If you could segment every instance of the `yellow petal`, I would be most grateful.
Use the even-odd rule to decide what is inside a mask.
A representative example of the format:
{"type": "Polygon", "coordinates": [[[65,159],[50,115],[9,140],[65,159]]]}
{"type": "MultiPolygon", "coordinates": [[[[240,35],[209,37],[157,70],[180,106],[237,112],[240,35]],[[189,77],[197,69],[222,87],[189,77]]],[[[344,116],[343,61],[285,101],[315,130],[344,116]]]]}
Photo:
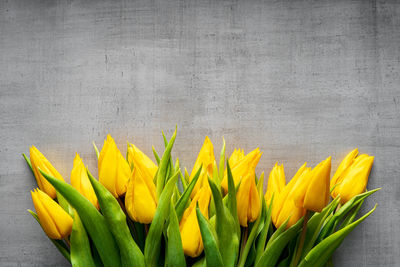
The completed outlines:
{"type": "Polygon", "coordinates": [[[341,183],[334,190],[337,195],[340,195],[342,205],[348,201],[355,196],[364,192],[365,192],[368,181],[368,179],[372,166],[375,157],[364,154],[356,158],[353,163],[342,175],[341,183]]]}
{"type": "MultiPolygon", "coordinates": [[[[231,167],[232,174],[235,186],[236,185],[241,181],[241,179],[244,177],[249,173],[254,171],[261,157],[262,153],[259,149],[260,148],[256,148],[240,160],[239,161],[235,166],[236,167],[231,167]]],[[[221,187],[224,189],[224,193],[228,191],[227,175],[227,170],[225,170],[224,175],[224,177],[221,183],[221,187]]]]}
{"type": "Polygon", "coordinates": [[[155,197],[156,189],[154,185],[149,188],[143,177],[142,172],[138,169],[134,169],[133,175],[129,182],[125,198],[125,206],[128,214],[133,220],[141,223],[148,224],[153,220],[156,211],[157,205],[156,199],[155,197]]]}
{"type": "Polygon", "coordinates": [[[76,189],[84,196],[98,209],[99,209],[99,204],[93,188],[89,180],[86,169],[83,162],[78,153],[77,152],[73,162],[73,168],[71,172],[71,185],[76,189]]]}
{"type": "Polygon", "coordinates": [[[254,221],[258,218],[261,209],[259,196],[255,182],[255,177],[254,173],[250,174],[250,172],[246,177],[242,179],[240,186],[236,195],[237,201],[238,217],[241,226],[247,227],[248,223],[254,221]]]}
{"type": "Polygon", "coordinates": [[[183,249],[185,254],[191,257],[196,257],[200,255],[203,250],[203,244],[201,236],[200,230],[197,219],[196,210],[196,204],[198,201],[200,210],[205,217],[208,218],[208,206],[210,199],[211,193],[209,188],[203,186],[194,197],[191,203],[184,213],[181,220],[180,225],[180,230],[183,249]]]}
{"type": "MultiPolygon", "coordinates": [[[[273,223],[278,229],[284,221],[291,215],[286,213],[290,211],[289,205],[287,204],[288,200],[288,196],[290,196],[290,201],[294,206],[294,208],[299,209],[299,208],[295,206],[294,201],[295,194],[298,190],[298,187],[302,184],[304,184],[303,181],[305,174],[311,169],[306,167],[306,163],[304,163],[299,169],[294,176],[290,181],[282,190],[282,191],[274,196],[272,211],[271,216],[273,223]],[[283,209],[283,214],[280,213],[283,209]],[[284,206],[285,203],[285,208],[284,206]]],[[[304,210],[301,207],[300,210],[304,210]]],[[[305,191],[305,188],[302,190],[305,191]]]]}
{"type": "Polygon", "coordinates": [[[275,200],[279,194],[283,189],[284,188],[286,183],[283,164],[279,166],[277,162],[270,173],[267,186],[267,189],[264,197],[265,197],[268,207],[270,204],[270,202],[273,195],[274,195],[275,200]]]}
{"type": "Polygon", "coordinates": [[[34,191],[31,191],[32,199],[41,224],[44,230],[49,237],[53,239],[62,239],[66,237],[71,233],[73,221],[72,217],[67,213],[53,200],[45,193],[39,189],[34,191]]]}
{"type": "Polygon", "coordinates": [[[308,210],[319,212],[328,204],[330,195],[330,182],[331,160],[331,156],[316,166],[310,173],[310,180],[304,199],[303,207],[308,210]]]}
{"type": "Polygon", "coordinates": [[[56,191],[52,185],[43,177],[39,170],[39,168],[43,171],[47,173],[60,180],[64,181],[63,177],[60,174],[44,156],[34,145],[30,149],[30,158],[35,178],[40,189],[42,190],[52,198],[54,199],[56,196],[56,191]]]}
{"type": "Polygon", "coordinates": [[[340,164],[337,169],[331,180],[330,185],[330,189],[332,190],[337,183],[339,178],[346,169],[351,165],[358,154],[358,150],[356,147],[353,151],[349,152],[340,164]]]}
{"type": "Polygon", "coordinates": [[[151,180],[152,181],[156,173],[158,168],[156,164],[145,154],[133,144],[130,144],[128,150],[128,161],[131,166],[133,165],[136,168],[140,169],[143,174],[145,179],[147,180],[151,180]]]}
{"type": "Polygon", "coordinates": [[[191,174],[189,178],[189,182],[191,181],[201,165],[202,167],[201,174],[193,190],[192,189],[191,197],[193,198],[200,189],[204,186],[208,186],[208,176],[213,177],[213,164],[215,160],[213,149],[213,145],[211,141],[207,135],[200,150],[200,151],[193,168],[191,174]]]}
{"type": "Polygon", "coordinates": [[[98,163],[99,181],[116,197],[123,195],[126,192],[127,184],[131,175],[131,171],[129,165],[120,152],[115,143],[112,137],[108,135],[105,141],[102,149],[100,153],[98,163]]]}

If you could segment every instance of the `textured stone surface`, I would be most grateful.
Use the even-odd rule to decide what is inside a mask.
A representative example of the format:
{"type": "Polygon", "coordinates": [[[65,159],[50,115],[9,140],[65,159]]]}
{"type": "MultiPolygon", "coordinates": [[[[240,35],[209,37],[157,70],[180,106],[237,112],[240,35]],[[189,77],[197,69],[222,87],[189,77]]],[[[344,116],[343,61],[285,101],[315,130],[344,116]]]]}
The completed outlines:
{"type": "Polygon", "coordinates": [[[284,163],[288,180],[305,160],[314,165],[332,154],[334,168],[346,153],[356,146],[362,151],[376,156],[368,188],[383,186],[383,190],[366,201],[362,213],[379,203],[378,210],[349,236],[334,256],[334,263],[339,266],[400,266],[400,235],[398,231],[400,215],[400,89],[400,4],[396,1],[196,1],[25,1],[0,1],[0,215],[0,266],[60,266],[67,265],[25,209],[33,208],[29,191],[36,184],[20,154],[35,144],[54,164],[68,180],[74,155],[77,151],[94,172],[96,164],[95,155],[91,145],[92,139],[100,145],[108,132],[114,136],[123,152],[128,139],[151,155],[151,143],[161,152],[162,148],[161,128],[170,136],[176,123],[179,128],[174,154],[190,170],[205,135],[210,135],[218,155],[222,136],[226,138],[228,153],[236,146],[248,151],[258,146],[264,151],[258,170],[268,172],[277,160],[284,163]]]}

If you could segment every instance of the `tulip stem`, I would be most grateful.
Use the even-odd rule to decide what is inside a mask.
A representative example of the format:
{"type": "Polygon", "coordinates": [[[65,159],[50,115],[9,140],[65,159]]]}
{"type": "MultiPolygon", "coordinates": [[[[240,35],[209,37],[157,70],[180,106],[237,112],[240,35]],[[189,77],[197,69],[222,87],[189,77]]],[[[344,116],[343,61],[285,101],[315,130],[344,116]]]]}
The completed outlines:
{"type": "Polygon", "coordinates": [[[68,245],[69,246],[70,246],[70,242],[67,237],[63,239],[65,240],[65,241],[68,245]]]}
{"type": "Polygon", "coordinates": [[[341,207],[341,204],[340,201],[336,208],[335,213],[337,213],[341,207]]]}
{"type": "Polygon", "coordinates": [[[304,218],[302,230],[299,243],[295,257],[294,262],[292,266],[297,267],[301,257],[304,244],[306,235],[308,219],[309,219],[310,212],[307,209],[306,212],[304,216],[304,218]]]}

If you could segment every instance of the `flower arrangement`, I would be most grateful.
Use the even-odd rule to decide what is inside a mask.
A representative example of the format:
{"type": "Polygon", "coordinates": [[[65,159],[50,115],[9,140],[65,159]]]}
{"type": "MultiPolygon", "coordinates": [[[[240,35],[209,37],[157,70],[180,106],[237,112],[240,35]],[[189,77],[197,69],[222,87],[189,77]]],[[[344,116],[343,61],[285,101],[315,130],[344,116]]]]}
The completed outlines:
{"type": "Polygon", "coordinates": [[[178,159],[172,160],[171,152],[176,136],[176,129],[169,141],[164,134],[165,150],[160,158],[153,146],[156,164],[133,144],[128,143],[127,154],[124,158],[112,137],[108,135],[100,152],[94,144],[98,162],[98,180],[94,178],[76,153],[71,174],[71,184],[66,183],[61,175],[36,147],[31,146],[29,158],[23,154],[35,177],[39,188],[30,192],[36,212],[28,210],[39,223],[46,234],[63,256],[74,266],[302,266],[332,266],[331,256],[350,232],[373,212],[377,206],[357,220],[356,216],[365,199],[379,189],[367,191],[366,186],[374,157],[365,154],[359,155],[357,148],[349,153],[341,163],[331,179],[331,157],[327,158],[312,169],[306,162],[286,185],[284,166],[276,164],[270,173],[265,195],[263,191],[264,173],[257,176],[255,170],[262,154],[258,148],[247,154],[237,148],[227,160],[224,139],[218,165],[215,158],[213,145],[207,136],[190,173],[185,169],[182,173],[178,159]]]}

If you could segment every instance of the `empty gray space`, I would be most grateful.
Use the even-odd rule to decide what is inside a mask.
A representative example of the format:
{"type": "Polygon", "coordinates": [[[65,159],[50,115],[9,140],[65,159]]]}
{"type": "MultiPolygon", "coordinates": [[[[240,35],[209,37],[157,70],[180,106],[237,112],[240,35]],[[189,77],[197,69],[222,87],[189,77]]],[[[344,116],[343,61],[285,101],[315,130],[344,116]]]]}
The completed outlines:
{"type": "Polygon", "coordinates": [[[276,160],[284,164],[288,181],[305,160],[313,165],[331,155],[334,170],[346,153],[356,147],[363,153],[374,155],[375,161],[368,188],[384,187],[364,203],[363,214],[379,202],[376,212],[350,234],[334,255],[334,264],[338,266],[400,266],[400,184],[399,180],[400,152],[400,6],[398,1],[181,1],[174,0],[153,1],[0,1],[0,266],[68,266],[67,261],[58,253],[26,209],[33,209],[30,192],[37,185],[21,155],[35,144],[68,181],[75,153],[79,153],[92,172],[97,175],[95,154],[90,142],[95,141],[100,147],[107,133],[112,134],[122,152],[126,152],[126,141],[131,141],[150,156],[152,143],[159,152],[163,150],[162,128],[169,137],[177,123],[178,134],[173,154],[190,171],[206,134],[215,145],[215,155],[219,154],[223,135],[226,139],[228,154],[237,146],[248,152],[258,146],[264,152],[256,172],[264,171],[268,174],[276,160]]]}

